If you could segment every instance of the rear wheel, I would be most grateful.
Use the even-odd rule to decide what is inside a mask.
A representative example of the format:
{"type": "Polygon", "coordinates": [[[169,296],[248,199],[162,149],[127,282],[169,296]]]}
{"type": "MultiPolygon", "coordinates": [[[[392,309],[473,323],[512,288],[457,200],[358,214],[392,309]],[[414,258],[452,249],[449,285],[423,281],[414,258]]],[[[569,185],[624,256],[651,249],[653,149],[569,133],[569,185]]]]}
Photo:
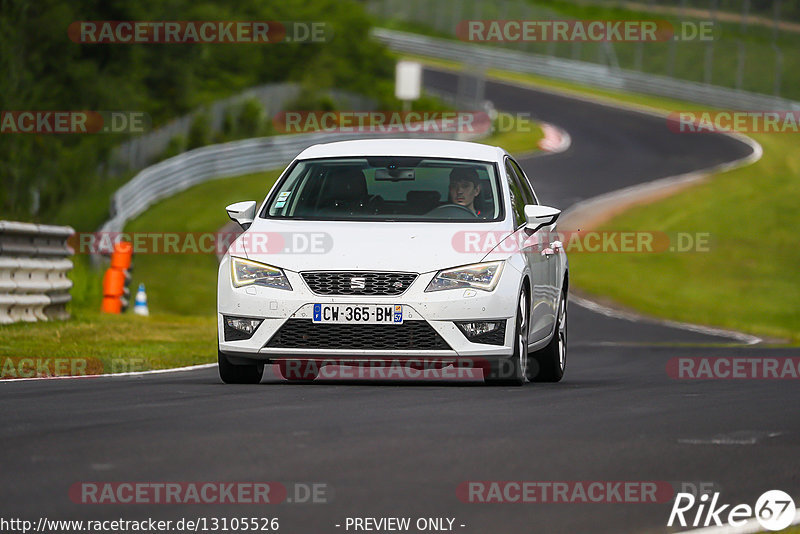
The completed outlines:
{"type": "Polygon", "coordinates": [[[219,375],[222,381],[227,384],[256,384],[260,382],[263,374],[264,364],[260,363],[240,365],[232,364],[224,354],[218,351],[218,363],[219,375]]]}
{"type": "Polygon", "coordinates": [[[567,349],[567,292],[563,291],[560,300],[554,334],[550,342],[543,348],[531,354],[530,368],[528,372],[528,377],[531,381],[540,382],[559,382],[563,377],[566,365],[567,349]]]}
{"type": "Polygon", "coordinates": [[[511,357],[490,361],[488,372],[485,372],[485,382],[492,385],[521,386],[526,382],[526,370],[528,366],[528,359],[527,344],[529,324],[529,308],[527,298],[523,291],[519,295],[514,337],[514,352],[511,357]]]}

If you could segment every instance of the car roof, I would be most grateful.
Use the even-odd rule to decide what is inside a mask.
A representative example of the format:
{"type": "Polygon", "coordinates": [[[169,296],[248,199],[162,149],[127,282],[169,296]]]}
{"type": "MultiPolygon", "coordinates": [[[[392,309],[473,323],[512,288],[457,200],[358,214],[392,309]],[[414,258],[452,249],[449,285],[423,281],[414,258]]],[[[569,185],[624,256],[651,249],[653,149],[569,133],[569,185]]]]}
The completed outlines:
{"type": "Polygon", "coordinates": [[[409,156],[436,157],[485,161],[501,161],[506,151],[499,147],[470,142],[434,139],[367,139],[363,140],[352,140],[313,145],[300,153],[296,159],[311,159],[331,157],[385,156],[409,156]]]}

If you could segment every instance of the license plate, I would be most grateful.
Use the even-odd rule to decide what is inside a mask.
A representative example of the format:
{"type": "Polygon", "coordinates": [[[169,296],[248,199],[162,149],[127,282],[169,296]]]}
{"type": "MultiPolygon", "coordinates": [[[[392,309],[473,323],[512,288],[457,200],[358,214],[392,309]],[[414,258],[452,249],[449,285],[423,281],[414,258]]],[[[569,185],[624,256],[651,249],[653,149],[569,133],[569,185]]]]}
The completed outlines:
{"type": "Polygon", "coordinates": [[[355,305],[333,304],[313,304],[313,323],[359,324],[403,324],[403,305],[355,305]]]}

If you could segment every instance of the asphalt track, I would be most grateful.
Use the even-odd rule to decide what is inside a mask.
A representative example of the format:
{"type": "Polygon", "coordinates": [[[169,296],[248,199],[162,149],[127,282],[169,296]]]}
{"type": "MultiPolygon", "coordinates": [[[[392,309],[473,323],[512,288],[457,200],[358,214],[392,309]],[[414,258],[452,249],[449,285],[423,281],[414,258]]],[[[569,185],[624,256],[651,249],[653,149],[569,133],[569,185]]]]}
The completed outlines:
{"type": "MultiPolygon", "coordinates": [[[[573,305],[570,309],[570,347],[567,376],[561,384],[489,389],[478,383],[327,382],[304,385],[287,384],[268,375],[258,386],[223,386],[214,369],[124,378],[97,378],[0,384],[0,518],[125,519],[200,517],[279,517],[282,533],[345,533],[345,517],[455,517],[455,531],[468,533],[555,532],[664,532],[671,504],[467,504],[456,498],[456,486],[468,480],[590,481],[712,481],[728,503],[753,503],[763,491],[778,488],[800,497],[798,381],[756,380],[679,381],[668,377],[665,363],[676,356],[798,356],[798,350],[729,346],[730,340],[657,325],[605,317],[573,305]],[[83,505],[70,502],[68,488],[78,481],[269,481],[326,483],[331,500],[328,504],[229,505],[83,505]]],[[[728,137],[673,135],[660,118],[508,85],[489,82],[486,95],[502,110],[529,112],[570,132],[573,147],[563,154],[529,158],[522,162],[543,202],[565,208],[579,200],[636,183],[695,170],[746,156],[751,148],[728,137]]],[[[426,72],[428,87],[453,88],[452,76],[426,72]]]]}

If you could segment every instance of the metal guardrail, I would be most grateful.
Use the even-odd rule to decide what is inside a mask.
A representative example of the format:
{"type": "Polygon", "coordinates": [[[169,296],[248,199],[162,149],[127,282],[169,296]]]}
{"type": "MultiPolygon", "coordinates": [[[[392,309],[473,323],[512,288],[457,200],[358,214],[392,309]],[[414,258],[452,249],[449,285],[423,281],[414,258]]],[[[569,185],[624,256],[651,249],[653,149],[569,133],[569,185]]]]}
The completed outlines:
{"type": "MultiPolygon", "coordinates": [[[[251,99],[259,102],[263,109],[263,120],[270,120],[274,114],[284,109],[287,104],[300,95],[301,89],[297,83],[273,83],[251,88],[239,94],[213,103],[174,120],[148,133],[129,140],[114,148],[109,158],[109,168],[113,171],[129,170],[138,171],[160,158],[161,154],[166,150],[171,140],[177,136],[187,137],[193,122],[199,113],[208,115],[210,133],[217,134],[221,132],[227,114],[246,101],[251,99]]],[[[327,93],[334,101],[342,104],[347,109],[373,109],[374,103],[371,99],[345,91],[332,90],[327,93]]]]}
{"type": "Polygon", "coordinates": [[[744,91],[611,67],[586,62],[462,42],[379,28],[374,28],[371,34],[392,49],[397,51],[455,61],[484,68],[499,68],[515,72],[540,75],[602,88],[668,97],[716,107],[749,110],[800,110],[800,102],[744,91]]]}
{"type": "Polygon", "coordinates": [[[30,322],[69,318],[65,305],[71,300],[70,290],[73,282],[66,275],[74,266],[68,257],[74,252],[67,244],[67,239],[75,232],[71,227],[43,225],[0,220],[0,325],[22,321],[30,322]]]}

